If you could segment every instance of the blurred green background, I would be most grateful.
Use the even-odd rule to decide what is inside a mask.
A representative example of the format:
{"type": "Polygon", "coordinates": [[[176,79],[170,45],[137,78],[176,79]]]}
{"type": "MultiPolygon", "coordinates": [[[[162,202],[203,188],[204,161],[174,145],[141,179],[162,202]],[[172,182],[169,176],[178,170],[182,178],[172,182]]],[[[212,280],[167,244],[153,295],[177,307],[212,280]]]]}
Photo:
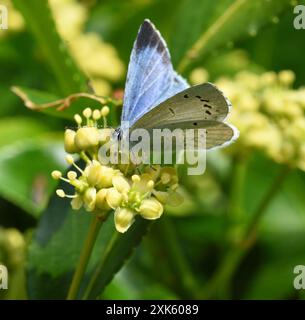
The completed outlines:
{"type": "MultiPolygon", "coordinates": [[[[0,0],[8,9],[8,30],[0,30],[0,261],[9,269],[9,290],[0,290],[0,299],[21,299],[64,298],[67,285],[78,257],[83,233],[76,234],[55,234],[59,227],[62,211],[68,211],[67,204],[53,207],[54,220],[43,213],[56,186],[49,173],[56,168],[65,169],[63,142],[64,128],[69,125],[74,108],[85,108],[93,102],[84,100],[63,114],[57,111],[35,112],[24,106],[24,102],[11,91],[12,86],[17,86],[34,103],[51,102],[77,92],[94,91],[99,95],[120,99],[123,92],[130,52],[139,27],[145,18],[149,18],[161,32],[168,44],[174,66],[192,84],[210,81],[217,84],[231,100],[234,108],[228,119],[240,130],[240,139],[228,148],[209,152],[206,173],[201,176],[187,176],[183,167],[179,168],[181,189],[185,199],[184,204],[174,209],[168,208],[161,220],[156,222],[130,258],[115,276],[100,296],[105,299],[203,299],[207,298],[236,299],[302,299],[304,292],[293,288],[294,267],[305,263],[305,86],[305,29],[296,30],[293,25],[294,17],[293,8],[303,1],[271,0],[164,0],[97,1],[93,0],[55,0],[45,1],[0,0]],[[32,240],[36,229],[37,238],[49,237],[50,242],[40,246],[32,240]]],[[[112,125],[116,126],[120,113],[120,107],[112,107],[112,125]]],[[[67,215],[73,215],[75,224],[85,218],[69,211],[67,215]]]]}

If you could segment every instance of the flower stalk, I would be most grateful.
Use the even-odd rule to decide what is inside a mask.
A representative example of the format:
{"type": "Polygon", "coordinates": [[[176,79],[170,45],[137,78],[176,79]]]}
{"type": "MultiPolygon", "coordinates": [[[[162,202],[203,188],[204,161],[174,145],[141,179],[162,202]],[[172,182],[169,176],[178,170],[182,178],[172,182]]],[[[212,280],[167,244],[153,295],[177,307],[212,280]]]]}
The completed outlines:
{"type": "Polygon", "coordinates": [[[67,297],[67,300],[72,300],[76,299],[79,291],[82,280],[86,271],[87,266],[94,246],[96,240],[101,226],[103,221],[105,221],[108,216],[107,212],[106,214],[102,215],[93,215],[86,239],[84,243],[82,251],[70,286],[67,297]]]}

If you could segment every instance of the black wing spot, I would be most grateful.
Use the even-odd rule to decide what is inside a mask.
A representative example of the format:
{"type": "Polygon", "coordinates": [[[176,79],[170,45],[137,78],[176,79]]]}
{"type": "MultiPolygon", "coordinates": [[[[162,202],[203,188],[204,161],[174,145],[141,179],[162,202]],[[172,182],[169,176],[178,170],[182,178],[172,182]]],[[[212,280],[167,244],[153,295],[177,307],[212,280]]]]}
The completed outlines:
{"type": "Polygon", "coordinates": [[[174,117],[175,113],[174,110],[171,108],[169,108],[169,110],[172,114],[174,117]]]}
{"type": "Polygon", "coordinates": [[[196,126],[197,126],[197,122],[194,122],[193,125],[196,126]]]}
{"type": "Polygon", "coordinates": [[[184,98],[189,98],[188,94],[186,94],[185,93],[184,98]]]}
{"type": "Polygon", "coordinates": [[[210,111],[206,110],[205,113],[211,115],[212,113],[210,111]]]}
{"type": "Polygon", "coordinates": [[[201,99],[201,96],[198,95],[194,97],[197,97],[195,98],[201,99]]]}
{"type": "Polygon", "coordinates": [[[204,107],[206,107],[210,109],[212,109],[212,106],[208,105],[209,104],[204,104],[204,107]]]}
{"type": "Polygon", "coordinates": [[[200,99],[200,101],[205,102],[209,102],[209,100],[205,99],[200,99]]]}

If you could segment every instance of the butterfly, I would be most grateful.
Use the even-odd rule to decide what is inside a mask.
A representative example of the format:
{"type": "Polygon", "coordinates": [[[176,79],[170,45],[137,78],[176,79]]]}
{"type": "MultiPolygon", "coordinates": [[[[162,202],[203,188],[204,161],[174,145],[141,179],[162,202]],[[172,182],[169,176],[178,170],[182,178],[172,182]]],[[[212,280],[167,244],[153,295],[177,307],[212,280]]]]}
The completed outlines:
{"type": "Polygon", "coordinates": [[[227,116],[232,105],[219,89],[211,83],[206,83],[190,87],[186,81],[174,71],[167,46],[160,33],[147,18],[141,25],[132,50],[127,75],[121,119],[122,125],[115,131],[121,137],[128,128],[131,133],[134,129],[143,128],[148,130],[168,128],[172,129],[179,128],[184,129],[206,129],[206,139],[205,148],[209,149],[226,145],[237,139],[238,131],[235,127],[225,122],[227,116]]]}

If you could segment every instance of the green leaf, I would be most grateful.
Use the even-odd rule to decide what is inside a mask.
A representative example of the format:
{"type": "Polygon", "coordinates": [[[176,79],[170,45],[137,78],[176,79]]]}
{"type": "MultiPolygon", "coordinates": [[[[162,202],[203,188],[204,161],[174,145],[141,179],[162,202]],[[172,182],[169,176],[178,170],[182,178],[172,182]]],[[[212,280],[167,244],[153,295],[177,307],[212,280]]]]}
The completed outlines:
{"type": "Polygon", "coordinates": [[[123,270],[119,272],[108,286],[102,296],[102,299],[111,300],[115,299],[124,300],[149,299],[158,299],[162,300],[175,299],[179,299],[176,293],[163,284],[154,280],[156,279],[144,268],[141,269],[135,266],[136,260],[131,267],[130,262],[123,270]]]}
{"type": "Polygon", "coordinates": [[[288,299],[293,297],[296,295],[296,291],[293,286],[293,281],[296,275],[293,272],[295,265],[304,265],[304,253],[305,247],[304,228],[301,232],[286,230],[282,232],[275,232],[271,234],[267,234],[265,233],[261,235],[261,240],[258,244],[259,247],[263,248],[260,259],[256,266],[254,275],[249,275],[250,282],[245,293],[245,299],[288,299]]]}
{"type": "Polygon", "coordinates": [[[0,148],[6,145],[8,145],[22,139],[31,138],[38,136],[42,134],[48,130],[47,126],[39,121],[32,118],[18,116],[20,117],[12,117],[2,118],[0,121],[0,148]]]}
{"type": "Polygon", "coordinates": [[[57,156],[62,149],[61,142],[55,137],[40,137],[42,138],[24,139],[0,148],[0,195],[9,201],[22,208],[32,215],[37,216],[45,205],[48,197],[54,188],[55,181],[50,178],[50,172],[56,168],[63,169],[63,164],[57,156]]]}
{"type": "Polygon", "coordinates": [[[77,92],[87,91],[87,80],[81,71],[77,67],[74,61],[69,54],[65,42],[60,37],[57,32],[55,24],[51,13],[47,1],[35,0],[29,0],[25,1],[21,0],[12,0],[13,4],[21,13],[25,19],[27,24],[49,64],[52,69],[60,87],[61,94],[66,95],[77,92]]]}
{"type": "MultiPolygon", "coordinates": [[[[76,211],[72,211],[69,201],[53,195],[46,210],[44,211],[36,232],[29,249],[28,264],[28,285],[29,297],[32,299],[62,299],[66,298],[69,287],[91,219],[91,214],[82,210],[76,211]]],[[[102,271],[90,294],[90,298],[96,298],[111,280],[115,274],[124,264],[134,248],[139,243],[146,232],[150,222],[139,217],[134,224],[126,234],[117,234],[114,225],[112,214],[107,221],[103,224],[96,242],[82,286],[83,290],[92,274],[92,273],[98,262],[102,261],[102,271]],[[117,237],[109,251],[109,244],[116,233],[117,237]]],[[[65,189],[69,195],[73,190],[68,190],[67,184],[60,184],[59,187],[65,189]]]]}
{"type": "Polygon", "coordinates": [[[286,8],[290,5],[290,0],[258,0],[254,1],[244,0],[202,1],[190,0],[184,0],[180,5],[175,21],[173,24],[170,47],[174,49],[172,53],[174,64],[178,64],[178,69],[181,73],[190,65],[193,60],[203,56],[220,47],[222,47],[243,37],[255,36],[264,25],[271,22],[286,8]]]}
{"type": "MultiPolygon", "coordinates": [[[[300,264],[304,264],[305,237],[304,239],[305,219],[304,211],[305,201],[304,197],[305,179],[305,174],[300,171],[296,170],[291,172],[284,182],[283,185],[272,200],[261,220],[256,248],[260,254],[256,254],[255,268],[253,261],[249,262],[252,266],[251,270],[246,272],[248,277],[247,289],[244,298],[249,299],[282,299],[293,297],[296,293],[293,287],[293,280],[295,276],[293,273],[294,266],[300,264]]],[[[258,204],[276,176],[280,166],[260,156],[255,156],[250,162],[247,172],[246,181],[251,181],[251,183],[246,183],[245,188],[244,200],[246,211],[250,215],[258,204]]],[[[238,282],[241,273],[236,273],[236,281],[238,282]]]]}
{"type": "Polygon", "coordinates": [[[110,108],[110,123],[115,126],[116,122],[116,107],[122,103],[107,97],[99,97],[92,94],[82,93],[78,93],[72,94],[64,98],[45,92],[33,89],[21,87],[12,87],[12,91],[22,99],[26,107],[32,110],[39,111],[54,116],[72,120],[75,113],[82,113],[82,110],[89,106],[93,109],[100,109],[102,106],[107,104],[110,108]]]}

